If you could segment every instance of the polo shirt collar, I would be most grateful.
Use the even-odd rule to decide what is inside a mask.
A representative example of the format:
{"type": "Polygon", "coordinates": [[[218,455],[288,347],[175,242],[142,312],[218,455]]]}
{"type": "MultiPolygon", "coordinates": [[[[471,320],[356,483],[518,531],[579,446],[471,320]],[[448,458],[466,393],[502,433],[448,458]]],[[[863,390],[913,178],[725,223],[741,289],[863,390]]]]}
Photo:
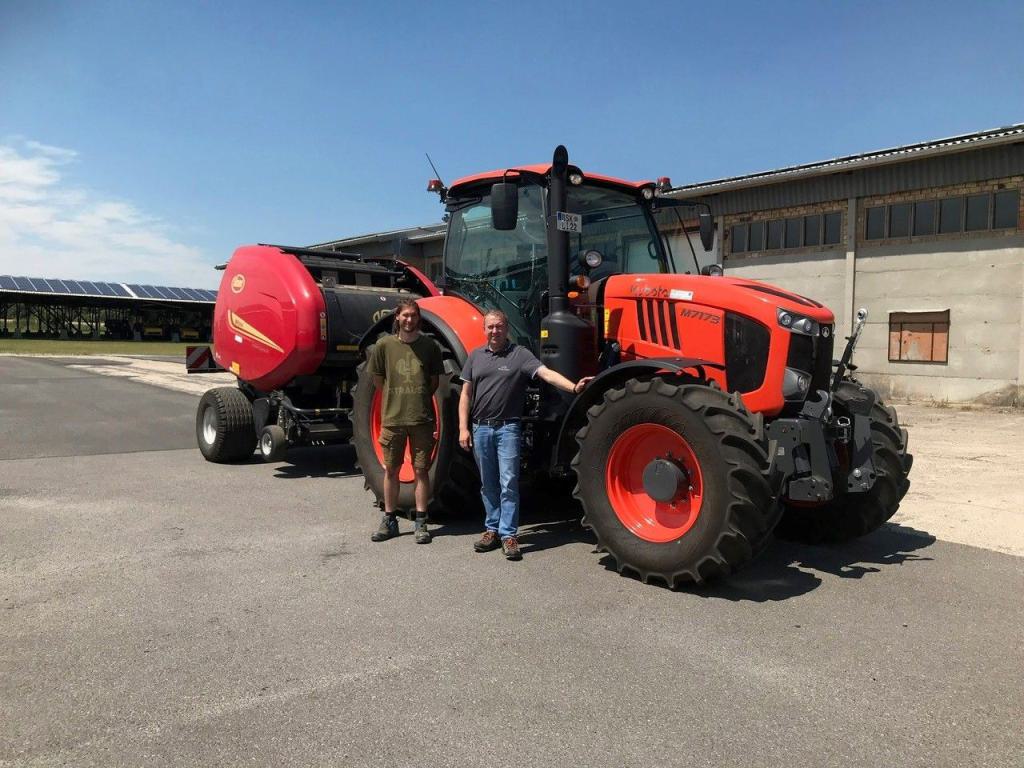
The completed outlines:
{"type": "Polygon", "coordinates": [[[496,351],[492,350],[489,345],[484,344],[484,348],[490,355],[498,355],[506,353],[512,349],[514,343],[510,340],[506,340],[504,347],[496,351]]]}

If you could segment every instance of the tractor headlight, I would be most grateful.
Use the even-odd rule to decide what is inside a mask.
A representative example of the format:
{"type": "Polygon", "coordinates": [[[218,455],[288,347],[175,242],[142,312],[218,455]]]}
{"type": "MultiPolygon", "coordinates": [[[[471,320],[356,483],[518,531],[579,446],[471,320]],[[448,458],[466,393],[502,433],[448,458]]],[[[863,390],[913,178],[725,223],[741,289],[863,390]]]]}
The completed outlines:
{"type": "Polygon", "coordinates": [[[779,325],[794,332],[809,336],[818,336],[819,332],[826,337],[830,334],[825,332],[818,322],[810,318],[782,309],[777,309],[777,318],[779,325]]]}
{"type": "Polygon", "coordinates": [[[572,185],[577,186],[581,185],[583,181],[583,177],[581,173],[575,172],[569,174],[569,181],[572,185]]]}
{"type": "Polygon", "coordinates": [[[582,257],[583,262],[587,268],[594,269],[600,266],[603,261],[603,256],[601,252],[593,249],[585,252],[582,257]]]}

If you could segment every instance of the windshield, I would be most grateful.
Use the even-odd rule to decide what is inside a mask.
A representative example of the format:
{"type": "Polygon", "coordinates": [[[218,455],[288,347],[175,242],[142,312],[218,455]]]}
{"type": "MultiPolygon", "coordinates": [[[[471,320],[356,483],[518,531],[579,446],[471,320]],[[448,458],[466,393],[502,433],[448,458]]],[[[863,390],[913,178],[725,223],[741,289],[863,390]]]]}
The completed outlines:
{"type": "MultiPolygon", "coordinates": [[[[498,231],[492,227],[489,191],[480,197],[449,200],[450,221],[445,250],[445,279],[451,288],[485,309],[498,308],[509,316],[511,337],[519,343],[532,347],[539,337],[541,314],[541,296],[547,287],[547,249],[544,210],[544,187],[525,181],[519,185],[519,205],[517,226],[514,230],[498,231]]],[[[662,273],[672,271],[651,218],[634,196],[612,189],[582,186],[568,189],[568,210],[582,216],[582,231],[570,235],[569,270],[571,276],[586,271],[580,264],[580,255],[591,249],[602,253],[603,264],[587,273],[594,280],[614,274],[662,273]]]]}

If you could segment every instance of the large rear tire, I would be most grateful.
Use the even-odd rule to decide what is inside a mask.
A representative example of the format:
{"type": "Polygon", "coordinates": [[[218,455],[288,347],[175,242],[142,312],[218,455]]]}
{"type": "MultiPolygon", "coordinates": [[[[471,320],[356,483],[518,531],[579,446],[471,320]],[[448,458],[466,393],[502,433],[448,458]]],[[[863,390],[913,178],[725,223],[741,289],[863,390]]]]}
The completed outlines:
{"type": "Polygon", "coordinates": [[[594,530],[600,548],[610,553],[619,572],[632,572],[648,583],[656,580],[674,588],[690,582],[701,583],[736,571],[764,547],[778,519],[778,506],[767,481],[768,457],[755,422],[737,394],[728,395],[713,387],[697,383],[675,385],[658,378],[650,381],[631,379],[622,387],[608,390],[601,403],[589,409],[586,424],[576,435],[579,451],[573,463],[579,480],[574,493],[584,506],[584,523],[594,530]],[[647,493],[642,475],[655,461],[667,458],[680,469],[680,491],[671,502],[658,502],[647,493]]]}
{"type": "MultiPolygon", "coordinates": [[[[445,370],[434,396],[435,415],[438,427],[437,443],[429,474],[433,496],[431,512],[443,512],[451,514],[477,513],[481,507],[478,475],[472,455],[462,450],[458,443],[458,412],[459,388],[457,383],[459,368],[453,359],[445,358],[445,370]]],[[[366,488],[374,494],[376,506],[383,508],[384,492],[384,471],[379,443],[381,399],[364,363],[358,367],[358,380],[353,392],[352,437],[351,442],[355,448],[358,462],[363,473],[366,488]]],[[[408,455],[401,474],[398,510],[407,513],[415,512],[414,475],[408,455]]],[[[372,346],[365,351],[368,359],[372,352],[372,346]]]]}
{"type": "MultiPolygon", "coordinates": [[[[909,487],[908,474],[913,462],[913,456],[907,452],[907,431],[900,427],[896,411],[877,398],[870,412],[873,459],[876,476],[872,487],[867,493],[845,493],[822,505],[799,505],[783,501],[783,516],[776,532],[782,538],[807,543],[836,543],[864,535],[880,527],[894,515],[909,487]]],[[[836,413],[847,413],[850,401],[863,399],[862,386],[853,380],[841,382],[834,396],[836,413]]]]}
{"type": "Polygon", "coordinates": [[[202,454],[209,462],[226,463],[244,460],[251,457],[256,447],[257,439],[251,402],[238,388],[220,387],[208,391],[202,396],[197,410],[196,423],[197,443],[202,454]]]}

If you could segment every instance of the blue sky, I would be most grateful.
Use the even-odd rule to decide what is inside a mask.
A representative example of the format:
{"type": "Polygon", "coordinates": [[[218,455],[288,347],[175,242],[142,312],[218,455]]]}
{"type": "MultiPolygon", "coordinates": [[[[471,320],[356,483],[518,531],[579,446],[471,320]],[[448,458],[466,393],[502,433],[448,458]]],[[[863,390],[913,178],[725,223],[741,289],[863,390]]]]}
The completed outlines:
{"type": "Polygon", "coordinates": [[[0,0],[0,273],[215,287],[220,274],[210,270],[240,244],[259,241],[298,244],[439,221],[438,198],[425,192],[428,151],[446,180],[488,168],[548,160],[555,144],[566,143],[573,161],[586,169],[635,179],[669,175],[677,185],[1024,122],[1024,2],[829,3],[543,2],[195,2],[0,0]]]}

